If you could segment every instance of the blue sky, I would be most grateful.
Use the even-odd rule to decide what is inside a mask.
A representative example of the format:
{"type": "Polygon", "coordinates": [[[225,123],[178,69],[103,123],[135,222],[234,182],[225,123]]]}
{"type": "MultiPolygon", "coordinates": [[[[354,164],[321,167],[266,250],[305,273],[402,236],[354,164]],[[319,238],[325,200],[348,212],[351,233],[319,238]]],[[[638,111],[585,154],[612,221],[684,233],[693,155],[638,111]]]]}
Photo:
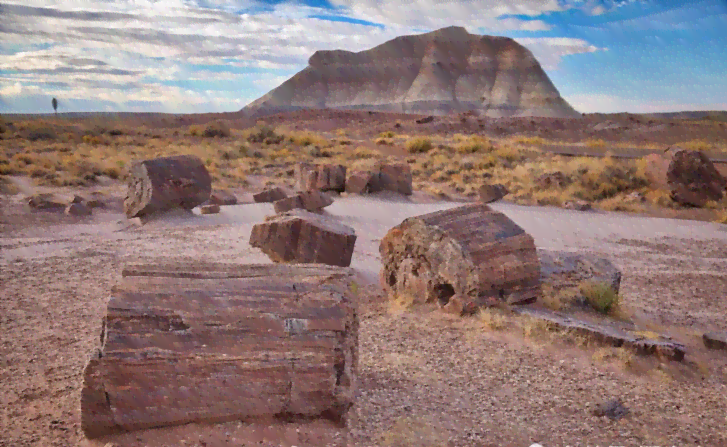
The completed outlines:
{"type": "Polygon", "coordinates": [[[59,98],[59,111],[154,111],[178,113],[236,111],[304,68],[310,55],[318,49],[364,50],[403,34],[416,34],[452,25],[463,26],[471,33],[510,36],[532,50],[565,99],[581,112],[656,112],[686,110],[727,110],[727,0],[486,0],[393,2],[382,0],[255,0],[0,0],[0,113],[34,113],[51,111],[50,98],[59,98]]]}

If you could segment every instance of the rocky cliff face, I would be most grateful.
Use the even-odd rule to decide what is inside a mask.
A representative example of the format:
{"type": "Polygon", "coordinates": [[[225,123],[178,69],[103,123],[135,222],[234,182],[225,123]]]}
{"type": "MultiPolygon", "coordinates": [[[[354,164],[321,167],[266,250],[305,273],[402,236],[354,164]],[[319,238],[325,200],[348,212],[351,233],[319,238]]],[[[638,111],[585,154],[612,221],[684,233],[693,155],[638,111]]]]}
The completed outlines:
{"type": "Polygon", "coordinates": [[[306,108],[360,109],[423,114],[442,114],[472,111],[491,117],[525,116],[572,117],[581,116],[561,96],[530,51],[510,38],[469,34],[463,27],[450,27],[420,35],[401,36],[371,49],[356,53],[342,50],[318,51],[311,56],[307,67],[270,92],[242,109],[248,115],[262,115],[306,108]]]}

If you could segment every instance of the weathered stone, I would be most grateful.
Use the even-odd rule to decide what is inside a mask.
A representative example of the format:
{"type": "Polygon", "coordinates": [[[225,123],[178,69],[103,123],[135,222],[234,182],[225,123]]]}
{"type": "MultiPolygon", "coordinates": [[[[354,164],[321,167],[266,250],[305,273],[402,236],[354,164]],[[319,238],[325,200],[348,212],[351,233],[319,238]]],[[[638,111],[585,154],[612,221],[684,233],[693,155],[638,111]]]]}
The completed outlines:
{"type": "Polygon", "coordinates": [[[220,205],[215,204],[212,204],[208,205],[204,205],[200,206],[200,213],[204,215],[212,214],[216,214],[220,212],[220,205]]]}
{"type": "Polygon", "coordinates": [[[681,204],[702,207],[706,205],[709,200],[716,201],[721,200],[727,187],[727,179],[718,172],[712,162],[706,155],[699,151],[687,150],[674,145],[663,154],[652,154],[646,157],[647,167],[647,176],[654,186],[669,189],[672,200],[681,204]]]}
{"type": "Polygon", "coordinates": [[[581,211],[587,211],[592,209],[592,205],[588,202],[579,200],[569,201],[564,203],[564,207],[565,209],[581,211]]]}
{"type": "Polygon", "coordinates": [[[341,192],[345,191],[346,177],[346,167],[342,165],[330,164],[315,165],[307,163],[299,163],[296,167],[296,177],[298,189],[302,191],[309,191],[313,190],[326,191],[334,191],[341,192]]]}
{"type": "Polygon", "coordinates": [[[542,282],[550,284],[555,290],[566,288],[578,289],[579,285],[584,281],[589,281],[608,284],[618,294],[622,277],[621,271],[608,259],[587,253],[573,253],[560,251],[538,250],[538,256],[540,260],[542,282]]]}
{"type": "Polygon", "coordinates": [[[479,189],[479,198],[482,203],[491,203],[500,200],[505,197],[508,193],[507,189],[504,185],[498,184],[483,184],[479,189]]]}
{"type": "Polygon", "coordinates": [[[235,205],[238,203],[237,197],[233,194],[228,191],[220,190],[216,190],[211,193],[210,197],[209,202],[212,205],[228,206],[235,205]]]}
{"type": "Polygon", "coordinates": [[[555,172],[547,173],[539,176],[535,179],[534,183],[539,187],[545,189],[549,188],[554,187],[562,188],[569,185],[573,181],[563,173],[559,171],[555,172]]]}
{"type": "Polygon", "coordinates": [[[260,249],[274,262],[313,263],[318,263],[346,267],[350,265],[356,239],[355,231],[350,227],[343,225],[328,218],[300,209],[295,209],[282,214],[266,218],[266,222],[254,225],[250,238],[250,245],[260,249]]]}
{"type": "Polygon", "coordinates": [[[52,194],[48,193],[44,193],[31,196],[26,199],[28,204],[30,208],[40,210],[60,210],[65,208],[67,205],[57,198],[52,194]]]}
{"type": "Polygon", "coordinates": [[[315,190],[313,191],[302,191],[293,196],[282,199],[274,203],[274,208],[277,213],[281,213],[289,211],[293,209],[303,209],[312,212],[319,212],[324,208],[332,204],[333,200],[328,194],[315,190]]]}
{"type": "Polygon", "coordinates": [[[204,164],[199,158],[191,155],[174,156],[152,159],[134,163],[129,170],[128,187],[127,194],[124,200],[124,212],[128,218],[142,217],[151,214],[180,208],[190,210],[204,203],[209,199],[211,191],[211,177],[204,164]]]}
{"type": "Polygon", "coordinates": [[[727,332],[718,333],[716,332],[712,332],[710,333],[705,333],[703,336],[703,340],[704,344],[707,348],[714,349],[727,350],[727,332]]]}
{"type": "Polygon", "coordinates": [[[287,195],[282,188],[278,187],[272,187],[274,188],[269,188],[257,193],[253,194],[253,198],[256,203],[272,203],[283,199],[287,197],[287,195]]]}
{"type": "Polygon", "coordinates": [[[648,338],[636,332],[632,332],[610,325],[598,324],[578,319],[548,310],[523,307],[514,309],[517,313],[541,320],[565,332],[585,336],[596,342],[610,346],[627,348],[639,354],[646,355],[655,355],[662,358],[678,361],[683,360],[686,350],[684,345],[674,342],[667,338],[659,336],[658,338],[648,338]]]}
{"type": "Polygon", "coordinates": [[[531,303],[536,300],[540,292],[540,266],[533,238],[503,214],[495,211],[484,204],[477,203],[406,219],[399,225],[391,229],[382,240],[379,248],[383,265],[381,277],[386,292],[392,297],[406,300],[414,304],[418,302],[437,302],[444,307],[454,295],[473,302],[476,307],[488,305],[495,299],[513,304],[531,303]]]}
{"type": "Polygon", "coordinates": [[[416,123],[419,124],[425,124],[434,121],[434,116],[427,116],[427,117],[419,119],[416,120],[416,123]]]}
{"type": "Polygon", "coordinates": [[[603,402],[595,407],[593,411],[593,415],[600,417],[607,417],[613,420],[618,420],[624,417],[629,413],[629,409],[622,403],[620,399],[615,399],[603,402]]]}
{"type": "Polygon", "coordinates": [[[346,182],[346,192],[356,194],[363,194],[370,193],[375,181],[374,176],[378,177],[378,173],[373,173],[369,171],[354,171],[349,176],[346,182]]]}
{"type": "Polygon", "coordinates": [[[128,265],[122,270],[122,282],[113,288],[103,322],[99,349],[95,350],[84,371],[81,398],[81,429],[88,438],[96,438],[117,432],[194,423],[214,423],[276,417],[330,419],[345,427],[355,397],[358,350],[358,317],[350,286],[354,275],[350,269],[320,265],[248,265],[214,264],[196,261],[176,264],[128,265]]]}
{"type": "MultiPolygon", "coordinates": [[[[411,167],[406,163],[382,163],[377,165],[379,176],[380,189],[386,191],[390,191],[405,195],[413,195],[411,167]]],[[[371,189],[379,189],[375,187],[371,189]]]]}
{"type": "Polygon", "coordinates": [[[83,203],[77,203],[75,202],[68,205],[65,209],[65,214],[75,216],[88,216],[92,214],[92,210],[83,203]]]}

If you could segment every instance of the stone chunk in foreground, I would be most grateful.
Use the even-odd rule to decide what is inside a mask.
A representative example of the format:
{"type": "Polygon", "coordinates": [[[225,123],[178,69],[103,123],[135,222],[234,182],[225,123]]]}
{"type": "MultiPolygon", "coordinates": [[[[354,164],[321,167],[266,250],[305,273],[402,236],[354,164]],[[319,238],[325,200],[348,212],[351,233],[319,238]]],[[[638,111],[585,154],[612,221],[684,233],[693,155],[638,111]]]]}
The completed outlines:
{"type": "Polygon", "coordinates": [[[283,199],[287,197],[287,195],[282,188],[278,187],[269,188],[254,194],[253,193],[253,198],[256,203],[272,203],[283,199]]]}
{"type": "Polygon", "coordinates": [[[274,203],[274,208],[277,214],[295,209],[303,209],[310,212],[319,212],[324,208],[332,204],[333,200],[330,196],[323,192],[313,190],[315,191],[303,191],[293,196],[279,200],[274,203]]]}
{"type": "Polygon", "coordinates": [[[345,267],[350,265],[356,239],[356,235],[354,229],[322,216],[300,209],[293,210],[276,216],[269,216],[264,223],[257,224],[253,227],[250,238],[250,245],[260,249],[274,262],[295,263],[317,263],[345,267]]]}
{"type": "Polygon", "coordinates": [[[389,296],[414,304],[437,302],[444,308],[455,295],[458,301],[457,308],[470,309],[488,305],[500,300],[513,304],[533,303],[540,293],[540,265],[533,238],[502,213],[494,211],[486,205],[477,203],[406,219],[399,225],[391,229],[382,240],[379,248],[383,265],[381,273],[383,285],[389,296]]]}
{"type": "Polygon", "coordinates": [[[354,273],[349,269],[319,265],[243,265],[179,262],[148,265],[128,265],[123,270],[121,283],[114,287],[103,322],[100,345],[85,368],[81,400],[81,429],[88,438],[97,438],[111,433],[194,423],[203,424],[276,418],[330,420],[345,427],[348,413],[354,402],[358,351],[358,317],[349,287],[354,273]]]}

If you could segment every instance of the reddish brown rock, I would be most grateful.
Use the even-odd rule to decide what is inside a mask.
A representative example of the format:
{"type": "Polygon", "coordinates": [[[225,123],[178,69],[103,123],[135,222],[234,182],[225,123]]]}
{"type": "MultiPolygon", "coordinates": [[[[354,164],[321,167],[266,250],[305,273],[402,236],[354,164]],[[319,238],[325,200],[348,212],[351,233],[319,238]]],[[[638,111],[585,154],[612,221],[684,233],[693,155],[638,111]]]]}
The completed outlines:
{"type": "Polygon", "coordinates": [[[356,171],[350,174],[346,182],[346,192],[356,194],[365,194],[373,192],[372,189],[376,183],[378,185],[378,179],[374,179],[375,176],[378,177],[378,175],[368,171],[356,171]]]}
{"type": "Polygon", "coordinates": [[[218,190],[214,190],[211,194],[209,201],[210,204],[213,205],[227,206],[236,205],[238,201],[236,196],[228,191],[218,190]]]}
{"type": "Polygon", "coordinates": [[[719,333],[714,332],[710,333],[705,333],[703,336],[703,340],[704,344],[707,348],[723,350],[727,351],[727,332],[719,333]]]}
{"type": "Polygon", "coordinates": [[[670,148],[663,154],[652,154],[646,157],[647,165],[647,176],[653,185],[670,190],[671,199],[680,204],[702,207],[706,205],[709,200],[716,201],[721,200],[727,187],[727,179],[718,172],[709,158],[703,152],[688,150],[675,146],[670,148]]]}
{"type": "Polygon", "coordinates": [[[429,302],[436,302],[445,307],[454,295],[464,303],[471,302],[473,307],[489,305],[495,300],[516,304],[533,303],[540,293],[540,266],[533,238],[503,214],[495,211],[484,204],[478,203],[406,219],[387,233],[380,243],[380,250],[383,266],[381,275],[384,288],[390,296],[413,304],[429,302]]]}
{"type": "Polygon", "coordinates": [[[220,212],[220,206],[216,204],[212,204],[208,205],[204,205],[200,206],[200,213],[204,215],[212,214],[216,214],[220,212]]]}
{"type": "Polygon", "coordinates": [[[412,195],[413,191],[412,184],[412,175],[410,166],[406,163],[401,163],[385,164],[383,163],[378,166],[380,186],[381,190],[396,192],[403,195],[412,195]]]}
{"type": "Polygon", "coordinates": [[[342,165],[330,164],[315,165],[307,163],[299,163],[296,167],[296,177],[298,189],[302,191],[309,191],[313,190],[342,192],[345,191],[346,175],[346,167],[342,165]]]}
{"type": "Polygon", "coordinates": [[[269,188],[257,193],[253,194],[253,198],[256,203],[272,203],[283,199],[287,197],[287,195],[282,188],[278,187],[269,188]]]}
{"type": "Polygon", "coordinates": [[[52,194],[48,193],[44,193],[31,196],[26,199],[29,207],[33,209],[40,210],[56,210],[60,211],[66,207],[66,204],[52,194]]]}
{"type": "Polygon", "coordinates": [[[356,239],[355,231],[349,227],[322,216],[300,209],[295,209],[276,216],[269,216],[264,223],[257,224],[253,227],[250,238],[250,245],[259,248],[274,262],[297,263],[318,263],[346,267],[350,265],[356,239]]]}
{"type": "Polygon", "coordinates": [[[203,424],[282,417],[332,420],[345,427],[348,414],[354,403],[358,352],[358,317],[350,286],[354,273],[349,269],[319,265],[240,265],[192,262],[174,264],[130,265],[123,269],[121,283],[113,288],[103,322],[99,349],[95,350],[84,371],[81,398],[81,430],[90,439],[118,432],[195,423],[203,424]]]}
{"type": "Polygon", "coordinates": [[[480,187],[479,191],[479,198],[482,203],[490,203],[501,200],[503,198],[508,194],[508,190],[504,185],[498,184],[485,184],[480,187]]]}
{"type": "Polygon", "coordinates": [[[124,212],[128,218],[142,217],[148,215],[180,208],[190,210],[204,203],[209,199],[211,192],[211,177],[204,164],[199,158],[191,155],[180,155],[146,160],[135,163],[131,166],[129,173],[127,194],[124,200],[124,212]]]}
{"type": "Polygon", "coordinates": [[[302,191],[296,195],[274,202],[274,208],[277,213],[281,213],[296,209],[303,209],[312,212],[319,212],[324,208],[332,204],[333,200],[329,195],[320,191],[302,191]]]}
{"type": "Polygon", "coordinates": [[[81,217],[85,216],[89,216],[92,214],[92,210],[83,203],[70,203],[65,209],[65,214],[75,216],[81,217]]]}

